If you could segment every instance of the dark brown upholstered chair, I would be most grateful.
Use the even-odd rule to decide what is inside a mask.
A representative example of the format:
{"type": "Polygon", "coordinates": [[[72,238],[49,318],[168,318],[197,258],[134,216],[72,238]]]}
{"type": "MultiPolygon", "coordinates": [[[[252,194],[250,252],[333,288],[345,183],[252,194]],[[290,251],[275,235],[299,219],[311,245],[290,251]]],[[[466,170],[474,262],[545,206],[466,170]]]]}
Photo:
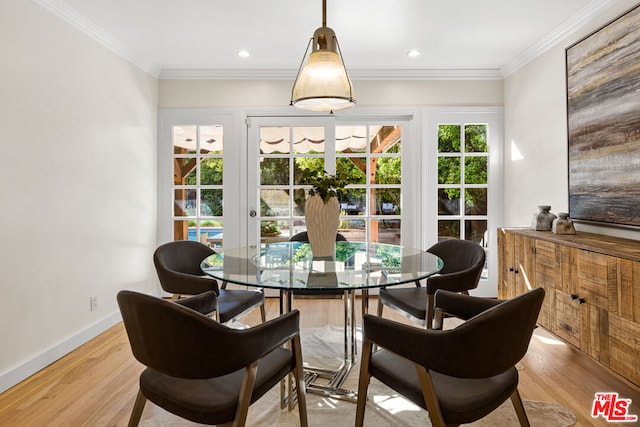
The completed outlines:
{"type": "Polygon", "coordinates": [[[544,297],[544,289],[537,288],[507,301],[491,300],[438,290],[435,300],[437,310],[444,308],[454,316],[458,310],[462,318],[469,319],[452,330],[423,329],[401,324],[381,317],[366,315],[363,322],[363,350],[359,382],[356,426],[363,426],[367,391],[371,375],[427,411],[434,427],[459,425],[473,422],[488,415],[510,397],[522,426],[530,426],[518,391],[518,372],[515,365],[526,353],[544,297]],[[380,349],[372,353],[374,344],[380,349]]]}
{"type": "Polygon", "coordinates": [[[146,366],[140,377],[140,387],[128,426],[138,426],[147,399],[171,413],[194,422],[211,425],[233,422],[235,426],[245,426],[249,407],[290,373],[294,373],[301,426],[307,426],[306,402],[299,331],[299,314],[297,310],[249,329],[231,329],[187,307],[202,309],[215,304],[216,294],[211,291],[174,302],[130,291],[122,291],[116,296],[133,353],[136,359],[146,366]],[[287,343],[291,343],[291,350],[281,347],[287,343]]]}
{"type": "Polygon", "coordinates": [[[215,253],[210,247],[195,241],[182,240],[167,243],[158,247],[154,253],[154,263],[163,291],[173,294],[175,300],[182,295],[194,295],[210,290],[215,291],[218,296],[218,304],[215,313],[216,319],[222,323],[225,323],[238,318],[254,308],[259,306],[263,323],[266,318],[264,303],[264,293],[260,290],[226,289],[226,282],[219,288],[216,280],[204,275],[200,267],[201,260],[215,253]]]}
{"type": "MultiPolygon", "coordinates": [[[[305,230],[304,232],[300,232],[294,235],[289,238],[289,241],[308,242],[309,242],[308,234],[305,230]]],[[[336,238],[336,242],[341,241],[347,241],[346,236],[345,238],[343,234],[337,233],[336,238]]]]}
{"type": "MultiPolygon", "coordinates": [[[[344,290],[328,291],[322,291],[309,289],[307,290],[297,290],[293,291],[293,295],[317,296],[321,297],[334,296],[344,296],[344,290]]],[[[302,242],[309,243],[308,234],[305,230],[304,232],[300,232],[290,237],[288,241],[295,242],[302,242]]],[[[337,233],[336,236],[336,242],[347,241],[343,234],[337,233]]]]}
{"type": "MultiPolygon", "coordinates": [[[[297,289],[291,292],[294,295],[302,295],[308,297],[313,297],[324,298],[331,297],[340,298],[344,297],[344,291],[340,289],[333,291],[328,291],[324,290],[322,291],[311,289],[297,289]]],[[[309,243],[309,236],[306,231],[302,231],[299,233],[295,234],[289,238],[289,242],[298,242],[309,243]]],[[[336,235],[336,242],[346,242],[348,239],[338,232],[336,235]]],[[[283,298],[282,292],[280,292],[280,304],[282,307],[282,296],[283,298]]],[[[347,308],[347,301],[345,298],[345,311],[347,308]]]]}
{"type": "Polygon", "coordinates": [[[439,273],[426,279],[426,286],[422,287],[417,280],[414,288],[399,288],[379,289],[378,316],[382,316],[383,306],[385,305],[401,313],[431,330],[434,314],[433,301],[436,290],[441,289],[468,294],[468,291],[477,287],[485,262],[485,252],[483,247],[470,241],[455,239],[447,239],[437,243],[427,250],[444,260],[444,267],[439,273]]]}

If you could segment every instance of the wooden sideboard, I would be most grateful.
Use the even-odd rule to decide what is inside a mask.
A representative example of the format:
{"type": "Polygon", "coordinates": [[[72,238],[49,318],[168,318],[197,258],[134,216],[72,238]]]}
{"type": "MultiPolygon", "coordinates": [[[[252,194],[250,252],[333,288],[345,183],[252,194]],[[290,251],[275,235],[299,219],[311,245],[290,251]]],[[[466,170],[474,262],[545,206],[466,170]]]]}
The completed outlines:
{"type": "Polygon", "coordinates": [[[579,232],[575,235],[557,235],[549,231],[535,231],[525,228],[498,229],[499,265],[498,293],[500,298],[508,299],[535,287],[543,287],[547,294],[537,323],[640,387],[640,241],[579,232]]]}

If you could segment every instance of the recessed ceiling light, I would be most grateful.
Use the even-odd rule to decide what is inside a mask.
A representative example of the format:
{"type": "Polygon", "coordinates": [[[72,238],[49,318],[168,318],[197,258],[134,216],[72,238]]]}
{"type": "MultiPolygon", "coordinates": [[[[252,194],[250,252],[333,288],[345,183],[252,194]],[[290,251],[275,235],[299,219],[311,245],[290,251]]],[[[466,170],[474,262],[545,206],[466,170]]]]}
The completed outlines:
{"type": "Polygon", "coordinates": [[[413,58],[417,57],[421,55],[421,51],[417,49],[412,49],[408,51],[407,54],[408,57],[413,58]]]}
{"type": "Polygon", "coordinates": [[[243,50],[237,50],[237,54],[239,57],[246,58],[250,56],[250,53],[246,50],[241,49],[243,50]]]}

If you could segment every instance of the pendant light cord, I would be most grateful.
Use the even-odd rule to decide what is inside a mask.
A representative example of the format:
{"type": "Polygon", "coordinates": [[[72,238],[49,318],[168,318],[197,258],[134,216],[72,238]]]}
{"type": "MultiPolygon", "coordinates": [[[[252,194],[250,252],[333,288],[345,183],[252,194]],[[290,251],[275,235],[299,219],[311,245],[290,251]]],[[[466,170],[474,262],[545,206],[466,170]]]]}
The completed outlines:
{"type": "Polygon", "coordinates": [[[326,27],[326,0],[323,0],[323,4],[322,17],[322,27],[326,27]]]}

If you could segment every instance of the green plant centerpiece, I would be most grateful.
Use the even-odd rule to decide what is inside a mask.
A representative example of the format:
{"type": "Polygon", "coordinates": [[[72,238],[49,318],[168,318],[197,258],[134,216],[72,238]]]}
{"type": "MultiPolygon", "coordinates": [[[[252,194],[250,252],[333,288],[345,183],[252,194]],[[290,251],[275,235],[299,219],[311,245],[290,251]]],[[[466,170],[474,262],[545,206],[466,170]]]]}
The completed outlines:
{"type": "Polygon", "coordinates": [[[311,186],[305,205],[305,216],[308,238],[314,258],[333,258],[335,250],[335,242],[339,223],[340,207],[338,195],[342,193],[344,188],[351,183],[348,174],[344,173],[329,174],[325,171],[321,174],[305,169],[301,177],[301,183],[311,186]]]}

